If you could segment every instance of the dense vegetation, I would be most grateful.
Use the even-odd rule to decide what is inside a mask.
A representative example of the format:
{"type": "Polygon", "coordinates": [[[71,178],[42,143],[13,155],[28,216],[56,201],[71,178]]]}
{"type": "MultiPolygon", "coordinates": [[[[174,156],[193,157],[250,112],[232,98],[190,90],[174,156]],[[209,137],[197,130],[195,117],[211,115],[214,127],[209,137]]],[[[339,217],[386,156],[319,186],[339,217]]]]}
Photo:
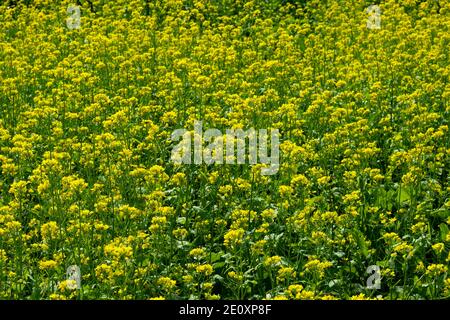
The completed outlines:
{"type": "Polygon", "coordinates": [[[266,299],[351,299],[433,299],[449,297],[450,203],[449,75],[450,5],[449,1],[380,1],[380,28],[367,27],[369,1],[233,1],[229,0],[187,1],[90,0],[86,1],[4,1],[0,8],[0,298],[5,299],[266,299]],[[194,121],[202,120],[205,128],[278,128],[281,135],[281,164],[277,175],[261,176],[261,165],[175,165],[170,159],[172,147],[171,134],[177,127],[192,130],[194,121]],[[81,5],[81,27],[68,29],[66,22],[70,3],[81,5]],[[370,266],[377,266],[382,276],[379,289],[367,287],[370,266]],[[66,271],[69,266],[79,266],[81,274],[80,289],[66,271]]]}

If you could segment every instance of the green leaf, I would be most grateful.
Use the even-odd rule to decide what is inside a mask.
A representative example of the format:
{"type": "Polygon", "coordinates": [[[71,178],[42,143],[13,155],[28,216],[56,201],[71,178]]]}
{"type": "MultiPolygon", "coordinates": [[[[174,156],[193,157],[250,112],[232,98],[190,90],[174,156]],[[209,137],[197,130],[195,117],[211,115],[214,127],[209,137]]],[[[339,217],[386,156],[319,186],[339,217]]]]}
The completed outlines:
{"type": "Polygon", "coordinates": [[[442,242],[443,241],[445,241],[448,233],[449,233],[449,229],[447,225],[448,224],[442,223],[439,226],[440,230],[440,234],[442,242]]]}
{"type": "Polygon", "coordinates": [[[400,188],[399,190],[399,194],[400,202],[410,201],[411,197],[407,190],[405,189],[407,188],[400,188]]]}
{"type": "Polygon", "coordinates": [[[444,220],[445,220],[450,217],[450,210],[445,209],[441,208],[432,212],[432,215],[436,217],[438,217],[444,220]]]}
{"type": "Polygon", "coordinates": [[[211,255],[211,263],[214,263],[220,260],[224,254],[224,252],[223,251],[219,251],[221,252],[213,253],[211,255]]]}
{"type": "Polygon", "coordinates": [[[368,249],[366,244],[364,235],[358,230],[354,229],[352,233],[355,238],[357,241],[360,251],[364,256],[366,258],[367,258],[369,254],[368,249]]]}

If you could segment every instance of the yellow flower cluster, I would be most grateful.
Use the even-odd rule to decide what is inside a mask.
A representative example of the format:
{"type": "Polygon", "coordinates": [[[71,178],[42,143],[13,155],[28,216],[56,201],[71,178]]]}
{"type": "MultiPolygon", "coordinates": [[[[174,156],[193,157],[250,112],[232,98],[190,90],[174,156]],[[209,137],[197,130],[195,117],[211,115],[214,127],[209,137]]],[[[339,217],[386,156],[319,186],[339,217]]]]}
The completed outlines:
{"type": "MultiPolygon", "coordinates": [[[[379,27],[368,23],[367,1],[294,1],[104,0],[78,1],[82,17],[79,26],[70,27],[67,9],[75,0],[0,2],[0,299],[381,299],[431,299],[450,298],[448,267],[450,260],[450,89],[449,81],[450,2],[427,0],[415,1],[386,0],[379,3],[379,27]],[[180,165],[171,161],[173,131],[184,128],[191,134],[195,122],[202,121],[204,129],[279,129],[280,167],[275,175],[260,175],[268,163],[180,165]],[[367,283],[380,275],[381,286],[374,290],[367,283]],[[368,274],[368,268],[375,265],[380,274],[368,274]]],[[[220,141],[237,143],[231,135],[223,135],[220,141]]]]}

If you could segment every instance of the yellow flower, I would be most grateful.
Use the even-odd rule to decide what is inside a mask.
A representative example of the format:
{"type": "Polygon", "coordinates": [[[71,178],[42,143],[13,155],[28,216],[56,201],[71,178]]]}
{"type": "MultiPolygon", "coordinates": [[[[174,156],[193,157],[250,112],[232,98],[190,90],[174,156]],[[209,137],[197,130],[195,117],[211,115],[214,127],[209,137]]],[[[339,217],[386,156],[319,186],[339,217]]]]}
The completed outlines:
{"type": "Polygon", "coordinates": [[[435,252],[439,254],[440,253],[444,250],[445,247],[443,243],[437,243],[433,245],[432,248],[435,252]]]}
{"type": "Polygon", "coordinates": [[[273,300],[288,300],[288,298],[282,295],[278,295],[274,297],[273,296],[273,300]]]}
{"type": "Polygon", "coordinates": [[[295,188],[300,187],[308,186],[310,183],[306,176],[305,176],[302,174],[297,174],[299,175],[295,175],[291,180],[291,186],[295,188]]]}
{"type": "Polygon", "coordinates": [[[448,269],[447,266],[446,266],[442,264],[432,264],[427,267],[426,274],[430,276],[435,277],[447,272],[448,269]]]}
{"type": "Polygon", "coordinates": [[[213,273],[213,267],[209,264],[204,264],[196,267],[196,271],[205,275],[205,276],[209,276],[210,275],[213,273]]]}
{"type": "Polygon", "coordinates": [[[296,273],[293,268],[289,267],[283,267],[278,270],[277,279],[279,282],[283,282],[287,280],[292,280],[296,277],[296,273]]]}
{"type": "MultiPolygon", "coordinates": [[[[0,264],[2,264],[6,263],[8,259],[6,253],[7,252],[3,249],[0,249],[0,264]]],[[[0,235],[1,237],[1,232],[0,235]]]]}
{"type": "Polygon", "coordinates": [[[195,259],[199,259],[204,257],[206,256],[206,252],[204,248],[193,248],[189,253],[189,255],[195,258],[195,259]]]}
{"type": "Polygon", "coordinates": [[[282,262],[282,258],[279,256],[270,256],[272,257],[267,257],[264,261],[264,265],[268,267],[276,267],[281,266],[282,262]]]}
{"type": "Polygon", "coordinates": [[[111,279],[113,275],[113,272],[111,266],[106,264],[99,264],[95,269],[95,273],[97,277],[100,281],[103,281],[111,279]]]}
{"type": "Polygon", "coordinates": [[[52,300],[67,300],[67,296],[66,298],[64,295],[53,293],[54,294],[50,294],[49,299],[52,300]]]}
{"type": "Polygon", "coordinates": [[[359,293],[361,294],[351,296],[350,299],[351,300],[367,300],[367,299],[364,293],[359,293]]]}
{"type": "Polygon", "coordinates": [[[55,221],[51,221],[46,223],[41,226],[41,232],[42,238],[45,242],[46,241],[57,238],[59,232],[59,228],[57,223],[55,221]]]}
{"type": "Polygon", "coordinates": [[[284,198],[291,196],[293,192],[293,188],[289,186],[285,185],[283,185],[279,187],[279,192],[281,197],[284,198]]]}
{"type": "Polygon", "coordinates": [[[311,259],[304,265],[305,271],[311,272],[316,274],[321,278],[325,275],[325,270],[331,267],[332,263],[328,261],[322,262],[318,259],[311,259]]]}
{"type": "Polygon", "coordinates": [[[444,291],[446,295],[449,295],[450,293],[450,278],[448,278],[444,280],[444,291]]]}
{"type": "Polygon", "coordinates": [[[77,289],[77,284],[76,280],[71,280],[70,278],[69,280],[65,280],[60,282],[58,285],[58,289],[62,292],[64,292],[68,290],[71,291],[77,289]]]}
{"type": "Polygon", "coordinates": [[[152,222],[149,228],[150,231],[155,232],[162,230],[167,223],[167,218],[164,216],[155,216],[157,217],[153,217],[151,221],[152,222]]]}
{"type": "Polygon", "coordinates": [[[234,230],[229,230],[224,236],[224,245],[228,247],[233,247],[241,243],[242,243],[244,237],[245,231],[241,228],[234,230]]]}
{"type": "Polygon", "coordinates": [[[28,182],[26,181],[19,181],[12,183],[10,188],[8,192],[14,195],[16,199],[19,199],[25,195],[27,191],[27,186],[28,182]]]}
{"type": "Polygon", "coordinates": [[[321,300],[338,300],[338,298],[334,296],[330,295],[325,295],[321,297],[321,300]]]}
{"type": "Polygon", "coordinates": [[[244,278],[242,274],[236,273],[235,271],[232,271],[228,272],[228,277],[229,277],[234,280],[238,282],[241,282],[243,279],[244,278]]]}
{"type": "Polygon", "coordinates": [[[39,268],[43,270],[48,270],[55,269],[57,266],[57,262],[53,260],[42,260],[40,261],[39,262],[39,268]]]}
{"type": "Polygon", "coordinates": [[[180,186],[186,183],[186,175],[184,173],[180,172],[177,172],[171,179],[171,180],[175,185],[180,186]]]}
{"type": "Polygon", "coordinates": [[[121,244],[116,241],[105,246],[104,249],[105,256],[114,258],[115,259],[125,258],[129,258],[133,255],[133,251],[132,247],[127,245],[121,244]]]}
{"type": "Polygon", "coordinates": [[[158,285],[163,289],[169,291],[171,291],[176,285],[176,281],[171,279],[171,278],[162,276],[164,277],[160,277],[157,281],[157,285],[158,285]]]}

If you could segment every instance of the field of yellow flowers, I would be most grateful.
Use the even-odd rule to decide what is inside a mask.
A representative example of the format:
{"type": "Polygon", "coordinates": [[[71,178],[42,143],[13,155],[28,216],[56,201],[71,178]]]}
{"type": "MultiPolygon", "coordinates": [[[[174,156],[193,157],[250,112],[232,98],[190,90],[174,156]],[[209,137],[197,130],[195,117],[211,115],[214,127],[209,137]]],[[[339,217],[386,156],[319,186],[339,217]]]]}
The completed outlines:
{"type": "Polygon", "coordinates": [[[328,1],[157,0],[2,1],[0,5],[0,299],[437,299],[450,297],[450,138],[449,133],[450,111],[450,2],[446,0],[328,1]],[[171,133],[177,128],[191,128],[197,119],[209,128],[272,128],[280,131],[280,168],[276,175],[261,175],[261,165],[184,165],[171,162],[171,133]],[[70,25],[71,5],[79,5],[80,25],[70,25]],[[377,3],[377,25],[370,25],[368,7],[377,3]]]}

